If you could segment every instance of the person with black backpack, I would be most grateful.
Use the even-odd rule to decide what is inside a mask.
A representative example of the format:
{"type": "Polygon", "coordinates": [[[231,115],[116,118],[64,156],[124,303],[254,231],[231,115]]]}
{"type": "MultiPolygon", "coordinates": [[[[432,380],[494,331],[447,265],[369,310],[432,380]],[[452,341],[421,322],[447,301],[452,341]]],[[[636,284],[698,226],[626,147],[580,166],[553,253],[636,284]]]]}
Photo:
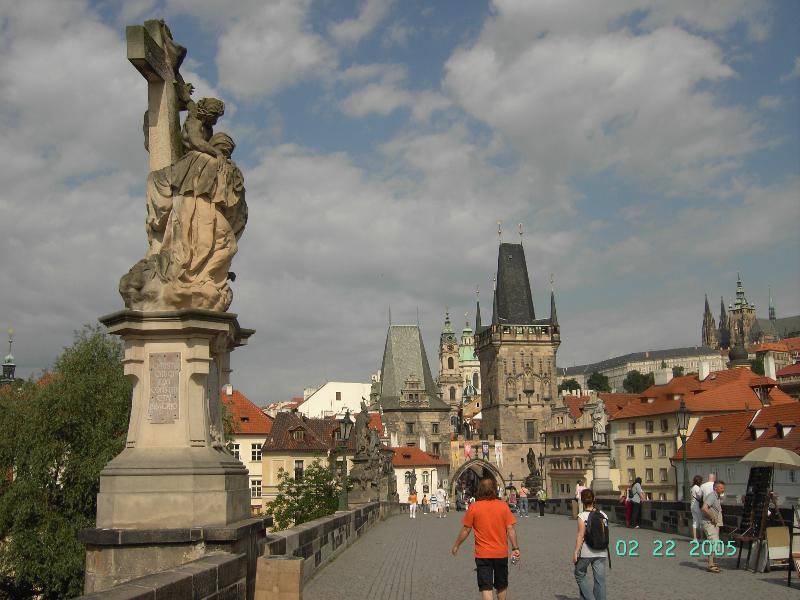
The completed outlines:
{"type": "Polygon", "coordinates": [[[579,587],[581,600],[606,600],[606,574],[610,564],[609,538],[610,540],[609,523],[607,515],[594,507],[594,492],[590,489],[584,489],[580,495],[584,510],[578,516],[578,528],[573,559],[575,579],[579,587]],[[587,572],[590,564],[593,572],[593,585],[587,578],[587,572]]]}

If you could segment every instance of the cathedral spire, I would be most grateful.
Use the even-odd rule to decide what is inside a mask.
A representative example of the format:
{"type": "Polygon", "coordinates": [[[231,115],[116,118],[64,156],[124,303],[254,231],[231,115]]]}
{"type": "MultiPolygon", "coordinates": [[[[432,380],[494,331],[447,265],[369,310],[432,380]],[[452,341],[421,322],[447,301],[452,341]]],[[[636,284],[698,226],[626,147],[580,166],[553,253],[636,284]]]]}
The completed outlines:
{"type": "Polygon", "coordinates": [[[498,254],[498,265],[497,269],[494,312],[492,320],[493,324],[526,325],[532,324],[536,320],[529,275],[527,268],[524,250],[522,245],[503,242],[500,246],[498,254]]]}
{"type": "Polygon", "coordinates": [[[15,360],[12,353],[13,336],[14,332],[12,328],[9,328],[8,333],[8,353],[3,360],[2,367],[2,374],[0,377],[0,383],[8,383],[13,382],[15,375],[15,360]]]}
{"type": "Polygon", "coordinates": [[[721,295],[720,302],[719,330],[718,337],[719,348],[726,349],[730,349],[731,339],[731,335],[729,319],[726,311],[723,297],[721,295]]]}
{"type": "Polygon", "coordinates": [[[718,348],[718,333],[712,312],[709,305],[707,294],[705,296],[705,303],[701,333],[702,345],[707,347],[714,348],[718,348]]]}
{"type": "Polygon", "coordinates": [[[771,321],[775,321],[776,319],[776,313],[773,298],[771,292],[771,287],[768,288],[769,292],[769,320],[771,321]]]}

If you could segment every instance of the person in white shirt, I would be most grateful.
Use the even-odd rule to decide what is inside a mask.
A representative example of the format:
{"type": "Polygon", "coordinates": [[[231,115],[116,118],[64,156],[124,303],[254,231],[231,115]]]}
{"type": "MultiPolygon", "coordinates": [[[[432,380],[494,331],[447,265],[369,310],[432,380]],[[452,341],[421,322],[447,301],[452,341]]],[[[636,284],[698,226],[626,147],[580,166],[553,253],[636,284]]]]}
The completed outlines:
{"type": "Polygon", "coordinates": [[[693,484],[690,490],[690,508],[692,516],[692,528],[693,540],[698,540],[702,526],[702,522],[703,518],[701,509],[704,497],[701,487],[702,479],[701,475],[696,475],[693,480],[693,484]]]}
{"type": "Polygon", "coordinates": [[[583,503],[581,499],[581,494],[583,490],[587,489],[583,484],[583,480],[578,480],[576,484],[576,492],[575,497],[577,504],[577,512],[579,513],[583,512],[584,508],[583,507],[583,503]]]}
{"type": "Polygon", "coordinates": [[[440,518],[444,518],[448,515],[446,514],[447,500],[447,494],[444,488],[440,485],[436,491],[435,494],[437,501],[438,512],[437,517],[440,518]]]}
{"type": "MultiPolygon", "coordinates": [[[[579,587],[581,599],[606,600],[606,576],[608,564],[608,548],[591,548],[585,539],[590,515],[594,508],[594,492],[590,489],[585,489],[581,498],[585,510],[581,511],[578,516],[578,528],[573,557],[574,574],[579,587]],[[587,572],[590,564],[593,572],[593,585],[587,578],[587,572]]],[[[605,522],[606,534],[608,531],[608,517],[604,512],[597,510],[605,522]]]]}

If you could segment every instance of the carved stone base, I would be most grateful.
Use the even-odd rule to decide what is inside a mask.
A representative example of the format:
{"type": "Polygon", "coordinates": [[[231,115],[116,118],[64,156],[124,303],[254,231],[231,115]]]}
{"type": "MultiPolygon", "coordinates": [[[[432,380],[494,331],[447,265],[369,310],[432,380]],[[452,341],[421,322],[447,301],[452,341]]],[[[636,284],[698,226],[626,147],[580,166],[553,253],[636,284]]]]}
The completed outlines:
{"type": "Polygon", "coordinates": [[[193,310],[147,313],[126,310],[100,318],[111,334],[121,335],[125,345],[123,362],[126,375],[133,381],[132,410],[125,449],[101,471],[96,524],[98,528],[132,529],[189,528],[227,525],[250,518],[250,494],[247,470],[241,462],[231,456],[223,447],[220,402],[220,388],[229,382],[230,351],[244,344],[253,331],[240,328],[235,314],[193,310]]]}
{"type": "Polygon", "coordinates": [[[598,497],[607,497],[616,495],[610,476],[610,456],[611,452],[609,448],[601,446],[592,446],[589,450],[593,463],[593,479],[591,484],[591,488],[598,497]]]}

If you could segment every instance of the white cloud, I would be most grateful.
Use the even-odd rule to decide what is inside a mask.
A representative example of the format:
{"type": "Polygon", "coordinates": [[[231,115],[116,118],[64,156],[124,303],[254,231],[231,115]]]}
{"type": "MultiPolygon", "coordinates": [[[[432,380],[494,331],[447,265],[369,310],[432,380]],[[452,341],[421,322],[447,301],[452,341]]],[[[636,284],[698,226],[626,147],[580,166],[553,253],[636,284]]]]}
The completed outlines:
{"type": "Polygon", "coordinates": [[[800,56],[795,58],[792,70],[786,74],[781,77],[781,82],[789,81],[800,77],[800,56]]]}
{"type": "Polygon", "coordinates": [[[724,105],[708,86],[735,76],[734,70],[725,62],[720,48],[712,41],[669,25],[638,35],[608,25],[625,13],[609,3],[594,3],[570,20],[569,1],[544,5],[524,2],[497,2],[498,14],[488,21],[479,40],[470,47],[457,50],[446,63],[445,88],[467,112],[501,132],[531,162],[556,178],[610,169],[672,193],[708,188],[722,175],[734,170],[748,153],[759,147],[754,119],[741,108],[724,105]]]}
{"type": "Polygon", "coordinates": [[[763,110],[772,111],[780,109],[783,105],[783,99],[779,96],[770,95],[761,96],[758,100],[758,107],[763,110]]]}
{"type": "Polygon", "coordinates": [[[329,33],[340,45],[349,46],[354,46],[361,40],[373,32],[379,23],[383,21],[391,11],[394,0],[364,0],[359,14],[356,18],[329,25],[329,33]]]}
{"type": "Polygon", "coordinates": [[[387,30],[381,42],[383,47],[402,46],[406,46],[409,38],[416,30],[402,22],[398,21],[391,24],[387,30]]]}

